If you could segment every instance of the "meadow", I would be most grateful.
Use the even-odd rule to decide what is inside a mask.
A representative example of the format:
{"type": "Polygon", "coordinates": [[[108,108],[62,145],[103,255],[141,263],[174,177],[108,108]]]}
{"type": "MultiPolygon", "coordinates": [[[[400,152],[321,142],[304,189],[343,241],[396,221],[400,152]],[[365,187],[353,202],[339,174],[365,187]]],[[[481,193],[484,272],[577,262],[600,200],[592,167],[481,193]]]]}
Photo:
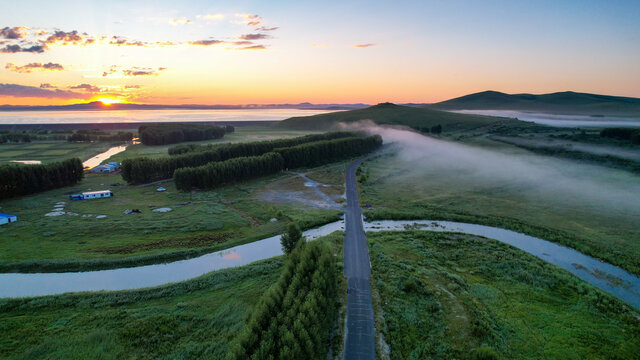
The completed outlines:
{"type": "Polygon", "coordinates": [[[0,164],[5,163],[9,163],[14,160],[23,161],[39,161],[45,163],[63,160],[68,158],[77,157],[84,161],[96,155],[105,151],[111,147],[116,145],[116,143],[100,142],[91,143],[58,141],[36,141],[28,143],[20,143],[0,144],[0,164]]]}
{"type": "Polygon", "coordinates": [[[634,359],[640,351],[640,322],[637,311],[618,300],[585,283],[563,270],[509,246],[493,240],[460,234],[417,231],[368,233],[372,266],[372,289],[378,294],[375,301],[377,309],[376,324],[388,346],[389,352],[381,351],[383,359],[387,355],[392,359],[593,359],[634,359]]]}

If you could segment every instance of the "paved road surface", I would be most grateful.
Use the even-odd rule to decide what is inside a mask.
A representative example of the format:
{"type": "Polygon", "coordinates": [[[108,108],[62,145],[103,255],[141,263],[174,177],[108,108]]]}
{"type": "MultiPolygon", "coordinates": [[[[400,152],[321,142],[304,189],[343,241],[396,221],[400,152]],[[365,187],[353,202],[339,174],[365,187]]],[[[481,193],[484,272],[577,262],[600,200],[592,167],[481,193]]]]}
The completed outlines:
{"type": "Polygon", "coordinates": [[[360,163],[367,158],[363,158],[352,163],[348,166],[346,174],[346,185],[347,207],[345,211],[346,219],[344,245],[344,271],[348,284],[347,309],[347,324],[345,350],[345,360],[360,359],[375,359],[375,334],[372,301],[369,282],[370,272],[370,263],[367,243],[363,227],[361,210],[359,204],[355,172],[360,163]]]}

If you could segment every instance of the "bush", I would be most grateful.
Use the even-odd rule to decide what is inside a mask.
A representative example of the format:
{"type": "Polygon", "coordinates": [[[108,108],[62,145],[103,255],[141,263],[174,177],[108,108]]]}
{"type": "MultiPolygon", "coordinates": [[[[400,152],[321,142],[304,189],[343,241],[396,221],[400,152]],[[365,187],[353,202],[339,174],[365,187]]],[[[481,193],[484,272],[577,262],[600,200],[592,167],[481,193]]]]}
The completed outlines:
{"type": "Polygon", "coordinates": [[[288,224],[287,230],[281,237],[281,243],[282,249],[285,254],[290,254],[294,250],[297,245],[299,241],[304,239],[302,236],[302,232],[296,222],[292,222],[288,224]]]}
{"type": "Polygon", "coordinates": [[[473,360],[498,360],[499,358],[498,354],[492,348],[483,345],[475,350],[472,357],[473,360]]]}

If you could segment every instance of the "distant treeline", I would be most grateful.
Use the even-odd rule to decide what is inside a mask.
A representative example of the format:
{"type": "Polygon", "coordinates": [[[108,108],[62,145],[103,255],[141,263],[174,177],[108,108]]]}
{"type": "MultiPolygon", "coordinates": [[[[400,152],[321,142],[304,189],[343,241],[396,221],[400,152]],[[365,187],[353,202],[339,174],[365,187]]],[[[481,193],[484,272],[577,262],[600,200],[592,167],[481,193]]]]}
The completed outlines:
{"type": "Polygon", "coordinates": [[[129,132],[119,131],[117,133],[95,129],[89,130],[78,130],[66,139],[70,142],[99,141],[100,142],[123,141],[131,141],[133,138],[133,133],[129,132]]]}
{"type": "Polygon", "coordinates": [[[138,184],[167,179],[172,177],[176,169],[188,167],[198,167],[216,161],[222,161],[237,157],[258,156],[271,151],[276,148],[291,146],[315,141],[332,139],[353,136],[353,133],[345,132],[335,132],[322,134],[304,136],[295,138],[264,141],[246,143],[222,144],[210,147],[206,146],[199,146],[208,150],[198,151],[189,151],[180,155],[160,157],[151,159],[145,157],[126,159],[122,162],[122,178],[130,184],[138,184]]]}
{"type": "Polygon", "coordinates": [[[634,128],[604,128],[600,133],[601,136],[604,137],[617,139],[630,141],[633,144],[640,144],[640,129],[634,128]]]}
{"type": "Polygon", "coordinates": [[[186,191],[196,188],[211,188],[226,184],[275,173],[285,169],[323,164],[342,158],[356,156],[370,152],[382,145],[382,138],[378,135],[367,137],[353,137],[313,142],[285,148],[279,148],[262,156],[234,158],[226,161],[214,162],[198,167],[188,167],[177,169],[174,174],[174,182],[178,190],[186,191]]]}
{"type": "Polygon", "coordinates": [[[4,134],[0,134],[0,144],[4,143],[13,142],[17,143],[21,142],[28,143],[26,142],[31,142],[31,138],[30,134],[21,133],[17,132],[9,132],[4,134]]]}
{"type": "Polygon", "coordinates": [[[247,156],[252,156],[259,155],[280,147],[288,147],[316,141],[327,140],[355,136],[356,134],[352,132],[327,132],[329,133],[315,134],[292,138],[270,140],[233,144],[209,144],[205,145],[191,144],[185,144],[172,147],[168,149],[169,155],[180,155],[188,152],[205,151],[213,150],[223,152],[232,153],[236,155],[230,157],[247,156]]]}
{"type": "Polygon", "coordinates": [[[415,127],[415,129],[423,133],[439,134],[442,133],[442,125],[438,124],[438,125],[430,127],[415,127]]]}
{"type": "Polygon", "coordinates": [[[67,186],[75,184],[83,178],[83,166],[81,161],[77,157],[59,162],[36,165],[0,165],[0,199],[36,193],[48,190],[67,186]]]}
{"type": "Polygon", "coordinates": [[[187,141],[197,141],[222,138],[225,133],[234,131],[233,126],[219,126],[196,124],[172,123],[170,124],[155,124],[143,125],[139,127],[138,132],[142,143],[146,145],[161,145],[172,144],[187,141]]]}
{"type": "Polygon", "coordinates": [[[336,317],[337,305],[338,270],[330,250],[326,245],[320,242],[301,243],[289,256],[279,281],[264,294],[254,309],[247,325],[234,341],[228,360],[248,359],[319,359],[326,358],[333,323],[336,317]]]}

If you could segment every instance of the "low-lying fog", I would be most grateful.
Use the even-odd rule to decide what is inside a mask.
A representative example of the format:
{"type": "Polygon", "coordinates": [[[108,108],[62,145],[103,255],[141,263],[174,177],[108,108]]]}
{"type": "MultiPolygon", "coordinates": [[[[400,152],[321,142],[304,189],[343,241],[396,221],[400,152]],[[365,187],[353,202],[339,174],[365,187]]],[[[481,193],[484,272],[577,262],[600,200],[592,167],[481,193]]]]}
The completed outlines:
{"type": "Polygon", "coordinates": [[[564,115],[528,112],[508,110],[457,110],[451,112],[513,118],[516,118],[523,121],[528,121],[549,126],[564,127],[640,127],[640,117],[597,116],[577,115],[564,115]]]}
{"type": "Polygon", "coordinates": [[[573,204],[578,204],[601,210],[609,209],[622,211],[626,214],[640,217],[640,177],[624,171],[532,154],[525,154],[520,151],[509,153],[442,140],[426,136],[403,128],[380,126],[370,121],[363,121],[353,124],[340,124],[343,129],[361,130],[382,135],[386,144],[393,143],[397,147],[399,160],[405,163],[403,177],[415,177],[416,181],[425,176],[449,176],[454,181],[462,180],[468,184],[494,186],[506,186],[533,198],[542,197],[573,204]]]}

